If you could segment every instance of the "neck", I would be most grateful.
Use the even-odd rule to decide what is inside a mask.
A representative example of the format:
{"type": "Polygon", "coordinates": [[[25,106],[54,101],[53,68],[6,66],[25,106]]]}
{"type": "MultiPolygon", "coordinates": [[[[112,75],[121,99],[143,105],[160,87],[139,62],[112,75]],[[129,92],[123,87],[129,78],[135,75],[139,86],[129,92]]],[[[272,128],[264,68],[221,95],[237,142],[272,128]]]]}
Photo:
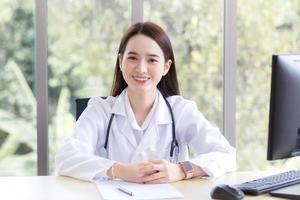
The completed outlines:
{"type": "Polygon", "coordinates": [[[139,125],[143,125],[142,124],[150,111],[154,103],[156,96],[156,89],[154,92],[150,93],[138,93],[128,90],[128,95],[130,103],[136,119],[139,125]]]}

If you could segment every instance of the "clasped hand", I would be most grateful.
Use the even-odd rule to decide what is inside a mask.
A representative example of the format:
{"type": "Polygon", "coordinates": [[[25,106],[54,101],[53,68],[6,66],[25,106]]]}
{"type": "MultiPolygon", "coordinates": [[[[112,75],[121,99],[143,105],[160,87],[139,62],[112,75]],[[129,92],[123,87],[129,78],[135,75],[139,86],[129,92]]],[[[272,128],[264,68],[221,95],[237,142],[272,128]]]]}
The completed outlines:
{"type": "Polygon", "coordinates": [[[178,181],[184,179],[185,175],[179,164],[174,164],[169,162],[165,160],[149,160],[147,161],[143,161],[132,164],[128,164],[116,163],[114,164],[115,176],[116,178],[120,178],[126,181],[140,183],[166,183],[178,181]]]}

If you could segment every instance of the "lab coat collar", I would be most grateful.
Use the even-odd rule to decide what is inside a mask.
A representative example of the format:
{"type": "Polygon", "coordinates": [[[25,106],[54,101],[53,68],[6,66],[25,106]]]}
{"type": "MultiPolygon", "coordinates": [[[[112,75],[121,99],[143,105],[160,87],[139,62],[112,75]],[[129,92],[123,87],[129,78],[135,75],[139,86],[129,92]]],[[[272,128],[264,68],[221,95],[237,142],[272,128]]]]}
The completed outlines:
{"type": "Polygon", "coordinates": [[[162,95],[159,90],[157,90],[158,92],[158,96],[157,94],[158,100],[157,105],[154,112],[152,117],[155,121],[155,123],[151,123],[147,129],[142,139],[138,145],[134,155],[133,159],[139,154],[150,148],[154,144],[156,144],[161,137],[156,125],[159,125],[168,124],[172,123],[172,119],[170,113],[170,112],[164,99],[162,95]]]}
{"type": "Polygon", "coordinates": [[[159,90],[158,91],[158,104],[156,110],[156,112],[154,114],[154,119],[156,120],[156,124],[168,124],[172,123],[172,120],[170,112],[165,101],[163,96],[159,90]]]}
{"type": "MultiPolygon", "coordinates": [[[[167,106],[163,96],[159,90],[157,88],[158,96],[157,94],[158,99],[158,103],[156,109],[153,114],[154,115],[153,117],[157,125],[158,124],[167,124],[172,123],[172,120],[170,112],[167,106]]],[[[125,103],[125,95],[127,95],[127,89],[128,88],[124,89],[120,95],[116,97],[116,101],[112,109],[112,113],[118,114],[119,115],[126,116],[125,103]]]]}
{"type": "Polygon", "coordinates": [[[112,108],[112,113],[124,116],[126,116],[125,105],[125,96],[127,88],[123,90],[121,94],[116,97],[116,100],[112,108]]]}
{"type": "MultiPolygon", "coordinates": [[[[120,95],[117,96],[111,112],[115,114],[123,117],[126,118],[126,110],[125,105],[126,107],[125,100],[126,96],[124,95],[127,95],[127,88],[125,88],[120,95]]],[[[121,124],[118,125],[123,128],[120,129],[122,130],[121,133],[128,141],[133,147],[137,146],[134,135],[128,133],[131,133],[131,129],[130,125],[127,120],[128,120],[128,116],[126,121],[126,119],[121,121],[121,124]]]]}
{"type": "MultiPolygon", "coordinates": [[[[121,131],[125,138],[126,137],[130,144],[136,147],[138,146],[137,152],[139,152],[143,150],[148,148],[150,144],[151,144],[159,139],[158,131],[156,126],[155,125],[150,123],[150,125],[147,129],[146,132],[141,141],[139,145],[136,142],[133,134],[127,134],[131,132],[131,128],[129,123],[124,120],[123,125],[119,124],[122,128],[121,131]]],[[[170,113],[170,112],[162,95],[158,89],[158,93],[157,97],[158,99],[157,106],[154,111],[152,118],[153,119],[155,124],[159,125],[160,124],[168,124],[172,123],[172,119],[170,113]]],[[[114,113],[126,117],[125,102],[125,95],[127,95],[127,88],[123,90],[123,91],[117,98],[115,103],[112,109],[112,113],[114,113]]]]}

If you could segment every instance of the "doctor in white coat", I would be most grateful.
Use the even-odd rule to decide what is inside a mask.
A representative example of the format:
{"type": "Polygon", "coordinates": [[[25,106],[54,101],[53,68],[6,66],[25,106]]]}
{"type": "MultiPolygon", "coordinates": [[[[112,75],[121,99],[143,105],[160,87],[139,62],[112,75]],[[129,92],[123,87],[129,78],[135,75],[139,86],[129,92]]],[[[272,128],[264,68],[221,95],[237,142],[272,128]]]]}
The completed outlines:
{"type": "Polygon", "coordinates": [[[101,179],[122,179],[129,182],[146,183],[161,183],[172,182],[195,177],[217,177],[227,172],[234,171],[236,167],[235,150],[218,130],[209,123],[198,109],[195,103],[180,96],[176,73],[174,55],[170,41],[164,30],[156,24],[149,22],[135,24],[129,28],[122,38],[119,49],[111,95],[105,99],[99,97],[91,98],[87,107],[76,123],[75,132],[57,154],[56,159],[56,167],[58,174],[90,181],[101,179]],[[189,150],[193,150],[195,157],[189,158],[189,150]]]}

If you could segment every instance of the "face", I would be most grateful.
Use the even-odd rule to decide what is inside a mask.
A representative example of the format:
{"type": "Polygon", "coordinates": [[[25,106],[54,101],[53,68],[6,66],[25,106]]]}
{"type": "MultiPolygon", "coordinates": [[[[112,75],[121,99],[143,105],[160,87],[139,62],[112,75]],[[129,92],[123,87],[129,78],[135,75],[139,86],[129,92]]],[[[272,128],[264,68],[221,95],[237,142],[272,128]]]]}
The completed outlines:
{"type": "Polygon", "coordinates": [[[122,72],[124,79],[128,85],[129,92],[142,93],[151,93],[155,94],[157,85],[163,76],[166,75],[169,69],[172,62],[169,60],[165,61],[163,52],[156,42],[151,38],[141,34],[133,36],[128,42],[124,54],[119,57],[120,68],[122,72]]]}

